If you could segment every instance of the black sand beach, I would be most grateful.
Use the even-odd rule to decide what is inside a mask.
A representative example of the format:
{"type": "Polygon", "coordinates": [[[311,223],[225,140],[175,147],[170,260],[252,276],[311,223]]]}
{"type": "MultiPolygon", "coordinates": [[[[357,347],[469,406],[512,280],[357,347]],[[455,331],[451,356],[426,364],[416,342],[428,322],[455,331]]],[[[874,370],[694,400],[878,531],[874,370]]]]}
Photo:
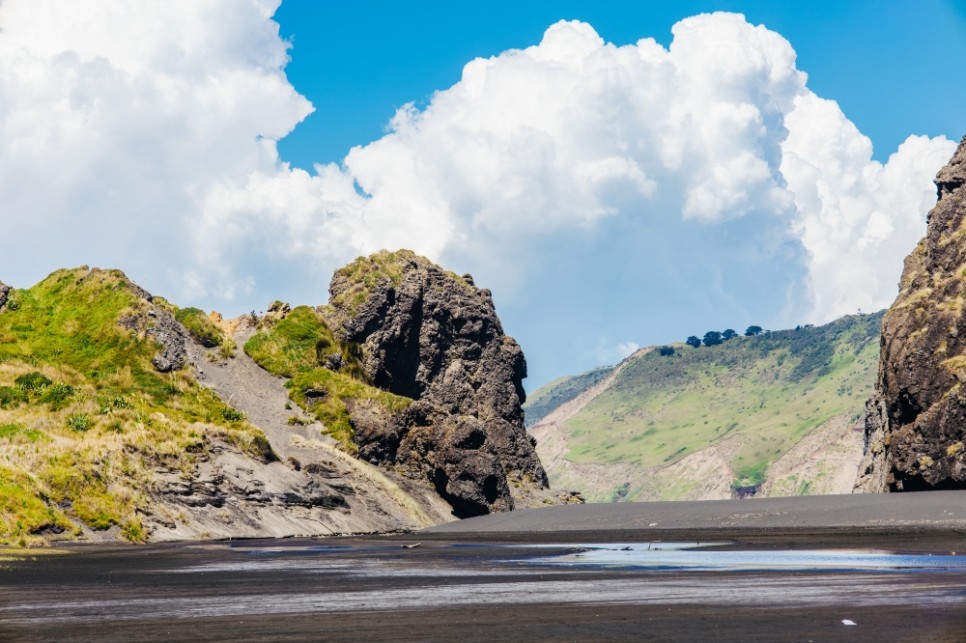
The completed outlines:
{"type": "Polygon", "coordinates": [[[703,503],[632,504],[566,507],[474,519],[404,536],[172,544],[141,546],[73,545],[58,553],[0,553],[0,641],[622,641],[965,641],[966,633],[966,492],[703,503]]]}

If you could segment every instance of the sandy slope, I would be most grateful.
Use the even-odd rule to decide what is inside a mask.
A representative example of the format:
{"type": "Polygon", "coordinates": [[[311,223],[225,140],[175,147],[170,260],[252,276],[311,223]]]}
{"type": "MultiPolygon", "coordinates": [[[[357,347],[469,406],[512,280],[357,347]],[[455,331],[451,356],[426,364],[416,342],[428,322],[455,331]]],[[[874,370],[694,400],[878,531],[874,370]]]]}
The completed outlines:
{"type": "MultiPolygon", "coordinates": [[[[450,509],[430,487],[362,462],[341,450],[335,441],[321,433],[323,426],[307,417],[296,405],[289,403],[284,381],[260,368],[240,348],[232,359],[221,359],[216,349],[207,350],[194,342],[189,347],[189,358],[202,385],[211,388],[264,432],[280,461],[261,464],[224,445],[220,446],[209,460],[202,462],[191,487],[215,489],[226,498],[222,506],[189,501],[152,517],[151,541],[228,537],[270,537],[384,532],[416,529],[451,520],[450,509]],[[327,496],[345,499],[327,506],[304,506],[285,497],[294,493],[309,497],[327,496]],[[290,417],[299,417],[305,424],[288,425],[290,417]]],[[[234,340],[242,347],[254,330],[243,323],[235,328],[234,340]]],[[[177,476],[160,474],[170,490],[187,485],[177,476]]]]}

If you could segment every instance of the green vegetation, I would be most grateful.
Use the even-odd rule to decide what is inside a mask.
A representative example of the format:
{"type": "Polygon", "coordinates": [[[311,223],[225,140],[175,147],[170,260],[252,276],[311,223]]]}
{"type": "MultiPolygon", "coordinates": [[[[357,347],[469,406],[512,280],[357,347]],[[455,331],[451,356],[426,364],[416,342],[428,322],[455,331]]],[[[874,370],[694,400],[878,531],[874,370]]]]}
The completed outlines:
{"type": "Polygon", "coordinates": [[[176,320],[181,323],[196,340],[204,346],[210,348],[222,345],[226,339],[222,330],[201,310],[197,308],[189,307],[176,310],[175,315],[176,320]]]}
{"type": "MultiPolygon", "coordinates": [[[[735,473],[734,487],[754,486],[766,480],[768,466],[825,421],[842,414],[859,414],[872,390],[877,367],[880,314],[849,316],[828,325],[740,337],[698,350],[678,351],[667,357],[654,350],[627,363],[610,386],[566,423],[564,429],[569,449],[566,458],[575,463],[607,465],[626,464],[644,469],[665,467],[713,444],[727,445],[719,452],[726,454],[735,473]]],[[[634,499],[639,490],[631,489],[627,498],[634,499]]],[[[670,499],[675,496],[662,493],[660,497],[670,499]]]]}
{"type": "MultiPolygon", "coordinates": [[[[335,272],[334,280],[342,280],[350,285],[330,300],[330,305],[351,317],[355,315],[360,307],[369,297],[377,285],[387,280],[394,286],[399,286],[408,268],[413,264],[429,267],[434,265],[410,250],[403,249],[393,252],[383,250],[367,257],[361,257],[335,272]]],[[[467,288],[472,288],[463,278],[449,271],[445,273],[457,283],[467,288]]]]}
{"type": "Polygon", "coordinates": [[[293,309],[283,318],[253,336],[245,345],[244,351],[266,370],[288,378],[323,366],[336,355],[342,365],[339,371],[358,379],[365,379],[361,364],[361,348],[355,344],[339,341],[315,309],[307,306],[300,306],[293,309]]]}
{"type": "Polygon", "coordinates": [[[362,354],[359,345],[339,341],[316,310],[305,305],[293,309],[282,319],[270,323],[245,344],[245,352],[264,369],[289,378],[290,398],[324,424],[327,433],[336,439],[351,453],[357,450],[350,415],[351,408],[359,403],[375,407],[377,413],[386,414],[400,410],[410,403],[410,399],[393,395],[370,386],[366,380],[361,362],[362,354]]]}
{"type": "Polygon", "coordinates": [[[526,404],[524,405],[526,426],[532,426],[538,423],[549,413],[563,404],[573,399],[605,378],[613,371],[613,367],[601,367],[577,376],[560,378],[549,383],[529,395],[526,404]]]}
{"type": "Polygon", "coordinates": [[[630,482],[624,482],[616,487],[611,495],[610,502],[619,502],[625,499],[630,489],[630,482]]]}
{"type": "Polygon", "coordinates": [[[733,489],[751,487],[760,485],[765,481],[766,477],[767,461],[761,461],[746,466],[737,472],[737,476],[731,485],[733,489]]]}
{"type": "Polygon", "coordinates": [[[302,407],[314,415],[326,428],[327,433],[336,439],[351,452],[357,451],[350,412],[357,403],[375,407],[384,414],[402,410],[410,404],[412,400],[377,389],[341,373],[337,373],[323,368],[319,368],[299,373],[290,382],[290,397],[302,407]]]}
{"type": "Polygon", "coordinates": [[[143,494],[158,466],[190,473],[213,439],[223,439],[255,457],[266,458],[266,441],[261,431],[232,416],[235,412],[186,372],[159,374],[150,363],[159,348],[144,332],[152,322],[148,305],[120,272],[82,269],[58,271],[32,288],[14,291],[18,306],[0,313],[0,456],[0,542],[27,545],[42,541],[45,533],[75,534],[80,523],[96,530],[118,525],[131,541],[144,539],[136,514],[147,502],[143,494]]]}
{"type": "Polygon", "coordinates": [[[722,333],[717,331],[708,331],[704,336],[702,341],[705,346],[708,347],[719,345],[724,341],[722,333]]]}
{"type": "Polygon", "coordinates": [[[24,441],[32,443],[49,439],[43,432],[28,428],[24,425],[18,423],[0,424],[0,440],[4,440],[10,443],[15,443],[20,441],[24,441]]]}

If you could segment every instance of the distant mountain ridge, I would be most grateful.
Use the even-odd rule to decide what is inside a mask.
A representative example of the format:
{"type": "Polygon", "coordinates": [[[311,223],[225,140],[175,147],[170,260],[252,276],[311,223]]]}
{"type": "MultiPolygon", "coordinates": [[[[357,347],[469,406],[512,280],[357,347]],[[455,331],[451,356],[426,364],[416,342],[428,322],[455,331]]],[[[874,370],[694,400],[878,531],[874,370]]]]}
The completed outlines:
{"type": "Polygon", "coordinates": [[[643,348],[615,367],[601,368],[570,378],[562,378],[534,392],[525,406],[528,428],[537,439],[537,449],[553,486],[579,490],[589,501],[706,499],[753,495],[791,495],[850,492],[862,450],[862,434],[858,423],[876,377],[881,313],[848,316],[823,326],[771,332],[752,337],[736,337],[714,346],[671,345],[673,352],[643,348]]]}

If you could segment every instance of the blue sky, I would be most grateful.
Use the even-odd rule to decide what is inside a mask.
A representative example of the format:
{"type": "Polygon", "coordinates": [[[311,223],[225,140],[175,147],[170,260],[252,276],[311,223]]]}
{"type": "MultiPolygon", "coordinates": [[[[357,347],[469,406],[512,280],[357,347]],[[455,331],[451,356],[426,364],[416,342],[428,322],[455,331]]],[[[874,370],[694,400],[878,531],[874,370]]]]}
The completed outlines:
{"type": "Polygon", "coordinates": [[[966,56],[966,2],[945,0],[873,2],[637,2],[337,3],[300,0],[3,0],[0,4],[0,200],[4,205],[0,280],[27,287],[58,267],[84,265],[122,268],[139,284],[176,302],[234,315],[265,308],[270,300],[324,304],[331,272],[357,256],[383,248],[411,248],[491,289],[506,331],[517,338],[529,359],[529,390],[557,376],[617,361],[635,348],[752,324],[778,329],[886,307],[894,297],[903,259],[921,236],[936,192],[930,181],[966,131],[966,86],[956,74],[966,56]]]}
{"type": "Polygon", "coordinates": [[[461,2],[395,3],[338,3],[286,0],[275,15],[282,32],[294,45],[286,72],[293,85],[315,105],[316,111],[279,144],[282,157],[306,169],[319,162],[340,161],[350,147],[379,139],[396,109],[411,101],[422,105],[434,91],[454,85],[467,61],[538,43],[546,27],[562,18],[588,21],[609,43],[628,44],[648,36],[667,46],[671,38],[670,26],[682,18],[704,12],[729,11],[743,13],[753,24],[763,24],[787,37],[798,53],[798,67],[809,74],[809,86],[819,95],[837,100],[846,114],[874,142],[876,159],[883,161],[911,133],[958,138],[963,134],[966,86],[950,76],[950,69],[966,58],[966,4],[963,0],[875,1],[814,0],[807,2],[746,1],[606,2],[553,1],[465,3],[461,2]]]}

